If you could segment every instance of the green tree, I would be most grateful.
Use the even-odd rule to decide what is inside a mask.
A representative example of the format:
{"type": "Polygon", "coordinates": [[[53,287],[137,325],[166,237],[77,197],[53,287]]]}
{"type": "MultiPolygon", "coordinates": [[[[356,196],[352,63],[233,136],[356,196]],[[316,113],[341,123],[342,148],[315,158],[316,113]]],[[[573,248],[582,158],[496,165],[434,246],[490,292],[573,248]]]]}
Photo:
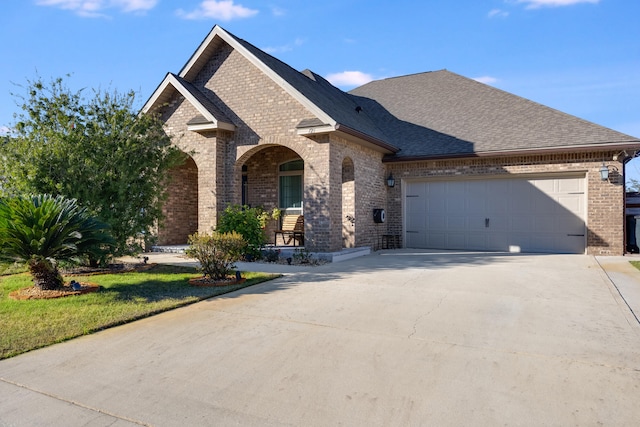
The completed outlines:
{"type": "Polygon", "coordinates": [[[83,96],[84,90],[71,91],[61,77],[46,84],[39,78],[28,82],[25,95],[14,95],[21,103],[22,112],[17,116],[13,134],[0,145],[0,175],[3,179],[0,190],[7,194],[33,194],[42,193],[57,194],[76,199],[93,214],[111,226],[111,231],[115,240],[114,255],[131,254],[140,251],[143,237],[149,236],[162,214],[162,204],[166,198],[167,171],[185,159],[172,144],[157,116],[138,113],[134,108],[135,92],[120,93],[95,90],[88,100],[83,96]]]}
{"type": "Polygon", "coordinates": [[[0,199],[0,260],[26,263],[32,275],[35,286],[44,289],[56,289],[63,286],[63,280],[57,268],[57,261],[82,261],[85,256],[96,257],[102,252],[109,252],[108,246],[114,242],[108,232],[108,226],[89,214],[86,208],[80,207],[75,199],[67,199],[62,196],[39,195],[30,197],[19,196],[0,199]]]}

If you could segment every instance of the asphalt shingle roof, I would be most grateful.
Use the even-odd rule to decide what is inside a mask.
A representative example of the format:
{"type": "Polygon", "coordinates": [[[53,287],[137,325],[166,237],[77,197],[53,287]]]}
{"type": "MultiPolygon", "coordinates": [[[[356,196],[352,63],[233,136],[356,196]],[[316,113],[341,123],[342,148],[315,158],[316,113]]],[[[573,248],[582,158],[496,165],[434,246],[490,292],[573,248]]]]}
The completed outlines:
{"type": "Polygon", "coordinates": [[[614,143],[639,142],[636,138],[581,119],[448,71],[442,70],[374,81],[348,92],[356,98],[370,117],[386,132],[387,142],[402,149],[395,157],[418,156],[438,156],[500,151],[554,148],[588,145],[601,145],[614,143]]]}
{"type": "MultiPolygon", "coordinates": [[[[490,86],[445,70],[391,78],[370,82],[347,93],[335,87],[322,77],[308,70],[300,72],[244,40],[226,32],[236,42],[304,97],[336,122],[339,128],[344,128],[382,143],[390,150],[399,149],[390,159],[442,157],[525,150],[548,150],[584,147],[606,148],[608,144],[640,144],[639,139],[578,118],[490,86]]],[[[184,87],[218,120],[232,123],[207,96],[186,80],[175,76],[184,87]]],[[[324,124],[312,111],[297,124],[299,128],[320,126],[324,124]]]]}
{"type": "Polygon", "coordinates": [[[340,124],[363,133],[379,140],[386,141],[387,137],[371,118],[365,114],[361,114],[356,111],[357,104],[354,98],[332,85],[324,78],[308,70],[300,72],[283,62],[259,49],[246,41],[228,33],[233,37],[258,59],[285,80],[299,92],[340,124]]]}
{"type": "MultiPolygon", "coordinates": [[[[172,73],[172,74],[183,87],[214,117],[219,121],[228,123],[232,123],[230,119],[203,93],[196,87],[192,84],[186,80],[172,73]]],[[[201,119],[198,123],[202,123],[201,119]]]]}

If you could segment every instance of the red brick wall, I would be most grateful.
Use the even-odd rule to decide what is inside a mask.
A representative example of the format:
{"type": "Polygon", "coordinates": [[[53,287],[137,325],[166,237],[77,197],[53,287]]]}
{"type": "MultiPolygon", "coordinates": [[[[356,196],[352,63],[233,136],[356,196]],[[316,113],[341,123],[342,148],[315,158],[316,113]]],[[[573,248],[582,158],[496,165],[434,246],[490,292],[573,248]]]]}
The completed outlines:
{"type": "Polygon", "coordinates": [[[198,171],[194,160],[189,156],[185,163],[181,166],[174,168],[171,172],[171,177],[168,189],[168,198],[164,205],[163,210],[165,217],[159,229],[158,240],[158,244],[163,245],[185,244],[189,235],[192,234],[198,230],[198,171]]]}

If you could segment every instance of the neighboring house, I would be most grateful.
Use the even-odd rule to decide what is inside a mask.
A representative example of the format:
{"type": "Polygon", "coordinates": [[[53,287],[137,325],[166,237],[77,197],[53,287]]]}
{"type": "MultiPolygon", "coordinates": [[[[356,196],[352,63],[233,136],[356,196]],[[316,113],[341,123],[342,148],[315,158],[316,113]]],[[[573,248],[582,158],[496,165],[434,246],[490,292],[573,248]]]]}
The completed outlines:
{"type": "Polygon", "coordinates": [[[160,113],[175,144],[189,156],[187,163],[174,171],[164,225],[159,230],[159,244],[184,244],[191,232],[212,230],[224,208],[231,204],[281,208],[304,215],[305,245],[311,251],[331,252],[347,247],[379,247],[381,235],[396,235],[402,246],[412,248],[600,254],[624,254],[624,163],[640,149],[640,140],[566,114],[444,70],[373,81],[346,94],[309,70],[298,71],[216,25],[177,75],[169,72],[145,105],[142,111],[160,113]],[[386,223],[375,222],[373,211],[386,209],[386,223]],[[606,181],[600,177],[603,163],[611,173],[606,181]],[[395,182],[391,187],[386,182],[391,176],[395,182]]]}

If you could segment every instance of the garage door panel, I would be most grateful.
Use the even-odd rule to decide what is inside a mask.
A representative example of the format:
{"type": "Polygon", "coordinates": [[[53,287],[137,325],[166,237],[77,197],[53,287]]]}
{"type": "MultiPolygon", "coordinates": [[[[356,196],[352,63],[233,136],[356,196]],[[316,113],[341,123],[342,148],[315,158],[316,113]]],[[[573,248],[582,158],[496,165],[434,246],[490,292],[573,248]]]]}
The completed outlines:
{"type": "Polygon", "coordinates": [[[446,218],[446,225],[445,230],[452,232],[458,232],[462,231],[466,229],[466,222],[467,218],[462,215],[451,215],[446,218]]]}
{"type": "Polygon", "coordinates": [[[411,231],[406,231],[406,244],[408,247],[419,248],[428,246],[428,243],[425,238],[427,234],[425,232],[411,231]]]}
{"type": "Polygon", "coordinates": [[[417,196],[413,195],[406,197],[406,208],[408,214],[424,214],[426,211],[426,206],[427,198],[423,196],[417,196]]]}
{"type": "Polygon", "coordinates": [[[508,212],[512,215],[526,215],[531,213],[533,209],[533,203],[531,199],[530,191],[523,191],[510,194],[508,202],[508,212]]]}
{"type": "Polygon", "coordinates": [[[471,231],[476,231],[485,232],[486,224],[485,220],[485,216],[481,214],[476,214],[471,216],[467,218],[467,229],[471,231]]]}
{"type": "Polygon", "coordinates": [[[466,240],[467,233],[463,232],[450,232],[445,234],[445,240],[446,242],[443,248],[446,249],[469,249],[466,240]]]}
{"type": "Polygon", "coordinates": [[[558,247],[556,242],[557,238],[554,234],[544,233],[539,233],[534,235],[530,236],[530,242],[527,248],[527,252],[544,252],[549,249],[546,248],[554,247],[558,247]]]}
{"type": "Polygon", "coordinates": [[[557,180],[551,179],[544,179],[540,180],[532,180],[528,182],[540,191],[548,194],[552,194],[558,192],[557,185],[557,180]]]}
{"type": "Polygon", "coordinates": [[[499,251],[505,251],[509,249],[510,243],[508,238],[508,234],[503,232],[496,233],[487,233],[486,243],[487,245],[486,250],[499,251]]]}
{"type": "Polygon", "coordinates": [[[583,196],[576,194],[572,194],[570,195],[562,196],[558,196],[557,201],[561,208],[573,213],[583,213],[583,196]]]}
{"type": "Polygon", "coordinates": [[[575,178],[573,179],[566,179],[558,180],[558,193],[582,192],[583,193],[585,189],[584,186],[585,181],[581,178],[575,178]]]}
{"type": "Polygon", "coordinates": [[[465,247],[470,250],[487,250],[487,233],[468,232],[466,236],[467,236],[466,246],[465,247]]]}
{"type": "Polygon", "coordinates": [[[458,212],[462,212],[466,210],[464,195],[461,196],[458,195],[454,196],[449,196],[452,197],[448,199],[446,205],[446,213],[450,214],[458,212]]]}
{"type": "Polygon", "coordinates": [[[411,183],[407,185],[407,194],[417,195],[414,201],[407,197],[406,220],[406,243],[410,247],[480,250],[495,250],[506,251],[513,247],[525,252],[554,252],[585,253],[585,226],[584,221],[586,209],[585,177],[566,178],[548,178],[528,180],[520,178],[450,181],[411,183]],[[423,237],[414,236],[408,231],[414,231],[423,237]]]}
{"type": "Polygon", "coordinates": [[[426,223],[429,230],[443,230],[447,229],[447,217],[442,215],[428,215],[426,223]]]}
{"type": "Polygon", "coordinates": [[[426,235],[427,248],[444,249],[448,249],[446,237],[446,233],[436,231],[432,231],[426,235]]]}

